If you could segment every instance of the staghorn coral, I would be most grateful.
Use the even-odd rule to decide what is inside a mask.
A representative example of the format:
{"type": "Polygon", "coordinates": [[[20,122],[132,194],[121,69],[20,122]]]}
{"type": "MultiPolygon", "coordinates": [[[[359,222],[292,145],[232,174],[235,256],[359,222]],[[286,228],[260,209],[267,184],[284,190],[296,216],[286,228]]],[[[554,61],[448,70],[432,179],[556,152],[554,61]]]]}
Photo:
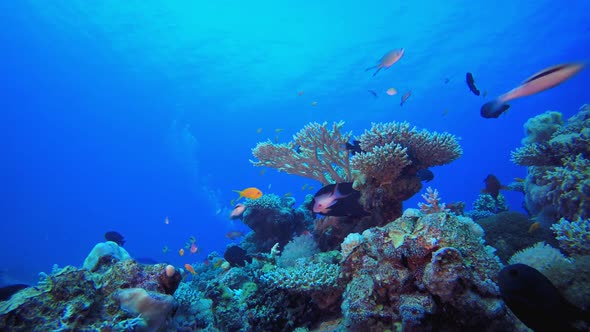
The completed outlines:
{"type": "Polygon", "coordinates": [[[344,145],[350,140],[352,133],[344,133],[340,132],[345,122],[341,121],[332,125],[332,130],[328,129],[327,122],[321,124],[316,122],[308,124],[293,137],[293,142],[276,144],[269,141],[258,143],[251,153],[259,160],[250,162],[255,166],[263,166],[270,167],[289,174],[294,174],[316,180],[325,185],[331,183],[352,181],[352,176],[348,151],[344,145]]]}
{"type": "Polygon", "coordinates": [[[558,223],[552,225],[551,228],[555,233],[561,249],[570,255],[590,255],[590,219],[584,219],[586,220],[579,219],[575,221],[569,221],[562,217],[558,223]]]}

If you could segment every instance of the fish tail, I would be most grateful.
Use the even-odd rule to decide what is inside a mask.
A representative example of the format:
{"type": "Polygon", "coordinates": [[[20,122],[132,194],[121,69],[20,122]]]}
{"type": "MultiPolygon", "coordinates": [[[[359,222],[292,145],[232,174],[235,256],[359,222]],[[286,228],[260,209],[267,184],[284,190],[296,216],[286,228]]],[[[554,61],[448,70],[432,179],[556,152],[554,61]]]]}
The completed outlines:
{"type": "Polygon", "coordinates": [[[376,66],[369,67],[365,69],[365,73],[366,72],[373,69],[377,68],[378,65],[374,65],[376,66]]]}
{"type": "Polygon", "coordinates": [[[372,74],[373,77],[377,75],[376,74],[383,68],[381,67],[377,68],[377,69],[373,75],[372,74]]]}
{"type": "Polygon", "coordinates": [[[244,197],[242,193],[242,191],[238,190],[233,190],[231,191],[235,192],[239,194],[239,197],[235,200],[237,201],[241,199],[243,197],[244,197]]]}

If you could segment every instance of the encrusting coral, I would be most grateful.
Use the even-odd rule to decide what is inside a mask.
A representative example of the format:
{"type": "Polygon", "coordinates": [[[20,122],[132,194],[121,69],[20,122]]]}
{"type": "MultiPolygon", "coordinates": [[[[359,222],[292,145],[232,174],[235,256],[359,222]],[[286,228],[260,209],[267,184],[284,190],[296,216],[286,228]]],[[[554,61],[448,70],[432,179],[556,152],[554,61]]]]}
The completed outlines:
{"type": "Polygon", "coordinates": [[[583,105],[578,113],[567,120],[565,124],[561,126],[561,118],[553,115],[542,114],[532,119],[531,123],[541,124],[538,129],[527,128],[527,132],[535,137],[530,139],[523,139],[526,145],[512,152],[512,159],[514,163],[524,166],[528,166],[526,179],[524,184],[525,206],[529,213],[535,216],[546,211],[548,207],[553,207],[551,213],[555,215],[555,222],[561,217],[571,220],[590,218],[590,105],[583,105]],[[538,121],[532,120],[540,117],[538,121]]]}

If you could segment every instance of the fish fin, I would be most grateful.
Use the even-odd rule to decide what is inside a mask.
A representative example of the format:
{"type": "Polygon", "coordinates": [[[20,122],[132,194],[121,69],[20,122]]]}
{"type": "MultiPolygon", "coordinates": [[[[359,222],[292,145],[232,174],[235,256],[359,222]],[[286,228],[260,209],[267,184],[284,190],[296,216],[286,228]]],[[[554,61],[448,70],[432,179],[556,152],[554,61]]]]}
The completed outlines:
{"type": "Polygon", "coordinates": [[[481,116],[485,118],[497,118],[503,113],[507,111],[510,106],[510,105],[502,102],[498,100],[494,100],[486,103],[481,107],[480,112],[481,116]]]}
{"type": "Polygon", "coordinates": [[[243,197],[244,197],[242,193],[242,191],[238,190],[233,190],[231,191],[235,192],[239,194],[239,197],[234,201],[237,201],[241,199],[243,197]]]}
{"type": "Polygon", "coordinates": [[[376,66],[369,67],[365,69],[365,73],[366,72],[370,70],[374,69],[378,67],[378,65],[374,65],[376,66]]]}
{"type": "Polygon", "coordinates": [[[372,75],[373,77],[377,75],[376,74],[382,69],[382,67],[378,67],[374,74],[372,75]]]}

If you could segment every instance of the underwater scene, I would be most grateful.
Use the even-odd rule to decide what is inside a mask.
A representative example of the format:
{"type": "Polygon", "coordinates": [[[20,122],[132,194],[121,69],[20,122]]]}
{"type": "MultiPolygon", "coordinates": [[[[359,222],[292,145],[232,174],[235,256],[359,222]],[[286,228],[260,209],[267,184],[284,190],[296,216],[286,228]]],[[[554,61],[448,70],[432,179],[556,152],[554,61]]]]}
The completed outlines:
{"type": "Polygon", "coordinates": [[[387,331],[391,332],[454,331],[590,331],[590,0],[554,1],[295,1],[143,1],[23,0],[0,2],[0,115],[1,149],[0,196],[0,331],[256,331],[387,331]]]}

